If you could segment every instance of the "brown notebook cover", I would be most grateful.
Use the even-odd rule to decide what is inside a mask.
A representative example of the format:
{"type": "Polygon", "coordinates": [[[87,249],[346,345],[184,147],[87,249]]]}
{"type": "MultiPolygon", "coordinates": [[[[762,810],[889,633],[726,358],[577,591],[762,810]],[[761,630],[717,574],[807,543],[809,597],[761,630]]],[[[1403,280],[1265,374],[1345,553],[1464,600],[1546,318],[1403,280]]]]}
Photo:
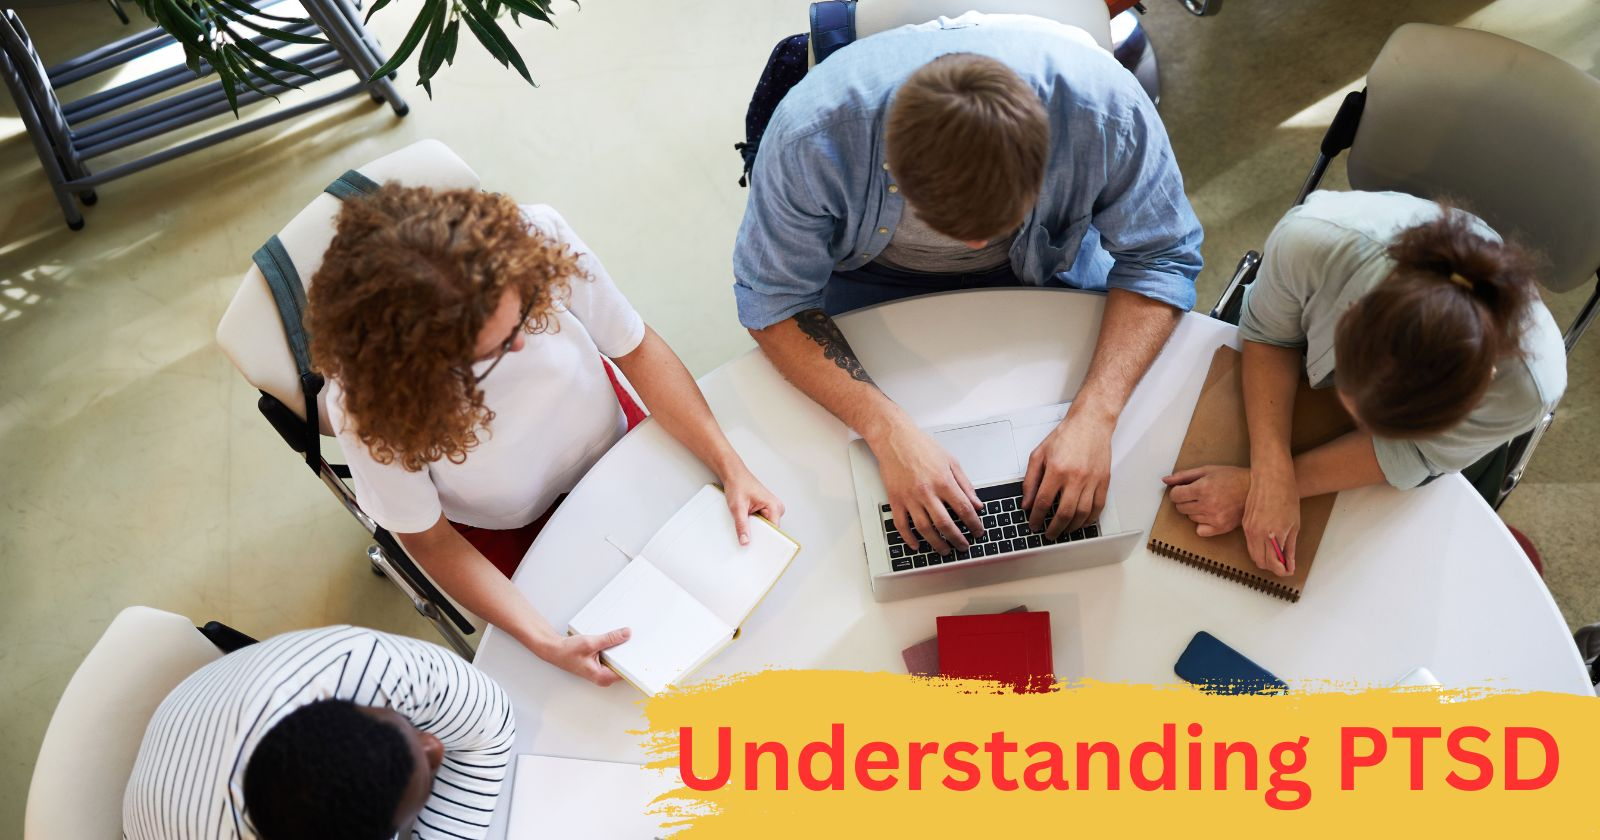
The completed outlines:
{"type": "MultiPolygon", "coordinates": [[[[1294,602],[1299,600],[1337,495],[1329,494],[1302,500],[1295,573],[1284,578],[1258,569],[1249,556],[1242,527],[1220,536],[1197,537],[1193,521],[1178,511],[1167,492],[1151,529],[1150,550],[1294,602]]],[[[1214,464],[1246,467],[1249,463],[1248,430],[1243,399],[1240,352],[1224,345],[1216,351],[1173,471],[1214,464]]],[[[1296,454],[1323,444],[1354,428],[1332,388],[1316,390],[1302,379],[1294,403],[1291,448],[1296,454]]]]}

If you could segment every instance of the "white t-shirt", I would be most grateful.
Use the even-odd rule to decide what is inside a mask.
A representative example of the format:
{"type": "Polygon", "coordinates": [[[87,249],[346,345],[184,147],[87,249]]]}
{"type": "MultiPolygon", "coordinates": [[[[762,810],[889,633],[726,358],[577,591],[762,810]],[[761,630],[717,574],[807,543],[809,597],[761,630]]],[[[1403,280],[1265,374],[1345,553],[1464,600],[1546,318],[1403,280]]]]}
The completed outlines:
{"type": "MultiPolygon", "coordinates": [[[[570,491],[580,478],[626,431],[626,422],[600,356],[624,356],[640,346],[646,326],[592,253],[554,209],[540,204],[521,208],[534,227],[572,248],[584,275],[572,278],[568,298],[556,306],[550,331],[528,336],[522,350],[508,354],[479,385],[494,417],[488,430],[479,430],[480,442],[459,465],[443,459],[429,463],[425,471],[409,472],[398,463],[380,464],[356,435],[342,405],[342,391],[336,381],[328,382],[328,418],[350,467],[359,504],[378,524],[395,533],[416,533],[434,526],[442,512],[451,521],[487,529],[508,530],[525,526],[546,511],[560,494],[570,491]]],[[[473,367],[480,374],[491,362],[483,361],[473,367]]]]}

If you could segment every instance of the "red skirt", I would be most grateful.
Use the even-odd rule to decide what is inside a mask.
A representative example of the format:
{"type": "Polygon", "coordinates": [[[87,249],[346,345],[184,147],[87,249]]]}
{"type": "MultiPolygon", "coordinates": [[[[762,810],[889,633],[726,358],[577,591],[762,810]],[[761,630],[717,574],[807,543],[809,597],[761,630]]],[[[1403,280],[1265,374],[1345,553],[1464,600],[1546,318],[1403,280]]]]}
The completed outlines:
{"type": "MultiPolygon", "coordinates": [[[[564,493],[541,515],[528,525],[512,530],[492,530],[451,522],[456,531],[508,578],[512,576],[540,532],[565,497],[564,493]]],[[[626,419],[627,430],[631,431],[647,416],[622,385],[609,361],[602,358],[602,363],[626,419]]]]}

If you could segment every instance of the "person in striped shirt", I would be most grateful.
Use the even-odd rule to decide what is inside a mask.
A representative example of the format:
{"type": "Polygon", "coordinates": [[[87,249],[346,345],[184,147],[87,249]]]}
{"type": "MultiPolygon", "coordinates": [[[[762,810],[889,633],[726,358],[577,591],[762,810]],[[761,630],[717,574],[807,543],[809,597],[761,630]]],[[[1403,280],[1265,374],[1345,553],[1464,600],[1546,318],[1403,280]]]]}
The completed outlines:
{"type": "Polygon", "coordinates": [[[446,649],[425,642],[348,625],[287,633],[241,649],[203,667],[179,684],[159,706],[146,730],[124,797],[125,840],[384,840],[396,836],[424,840],[477,840],[486,836],[516,733],[511,705],[503,690],[484,674],[446,649]]]}

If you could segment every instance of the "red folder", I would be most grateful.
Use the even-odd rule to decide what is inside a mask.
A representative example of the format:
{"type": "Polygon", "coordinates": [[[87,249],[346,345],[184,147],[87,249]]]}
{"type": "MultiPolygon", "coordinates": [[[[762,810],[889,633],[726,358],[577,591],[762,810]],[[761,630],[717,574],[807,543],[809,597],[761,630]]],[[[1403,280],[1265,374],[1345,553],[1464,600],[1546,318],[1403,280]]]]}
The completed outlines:
{"type": "Polygon", "coordinates": [[[937,639],[941,674],[945,677],[1000,680],[1020,692],[1047,692],[1054,681],[1049,612],[1011,612],[1001,614],[942,616],[937,619],[937,639]]]}

